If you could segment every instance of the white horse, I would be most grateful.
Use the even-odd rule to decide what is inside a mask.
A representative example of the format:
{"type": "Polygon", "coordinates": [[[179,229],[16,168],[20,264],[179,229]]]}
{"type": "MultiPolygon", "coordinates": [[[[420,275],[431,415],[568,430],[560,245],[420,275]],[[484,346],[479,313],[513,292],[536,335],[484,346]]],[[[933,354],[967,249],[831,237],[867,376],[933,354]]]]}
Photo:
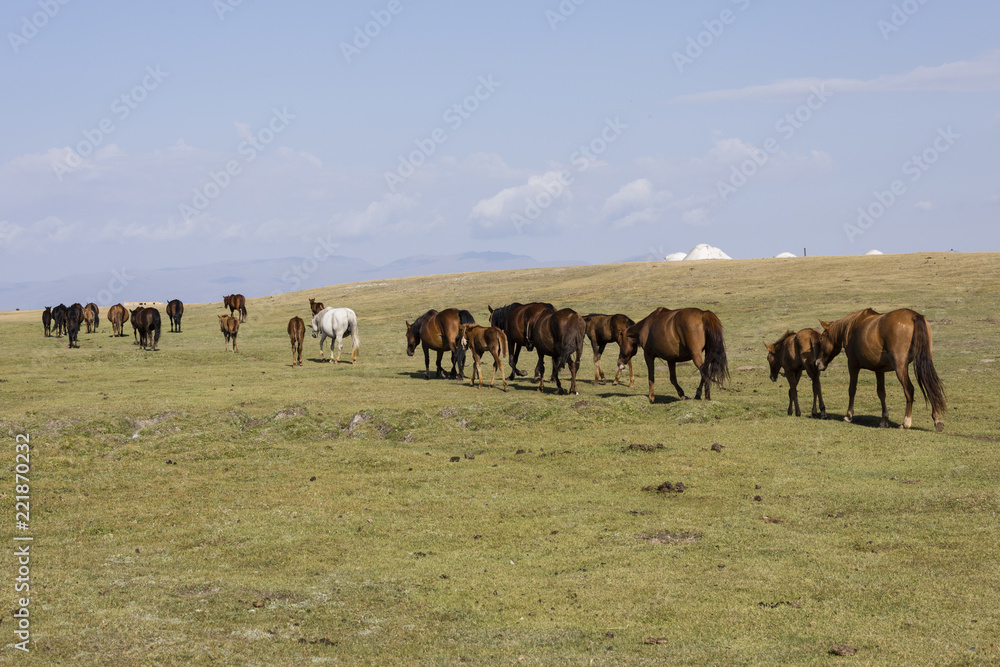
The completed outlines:
{"type": "Polygon", "coordinates": [[[343,342],[343,337],[349,332],[353,338],[351,364],[355,363],[360,345],[357,317],[354,311],[348,308],[341,308],[327,307],[315,314],[311,321],[313,339],[320,335],[320,344],[321,360],[325,360],[323,347],[325,339],[329,337],[336,340],[338,349],[336,361],[333,357],[333,340],[330,345],[331,363],[339,363],[343,342]]]}

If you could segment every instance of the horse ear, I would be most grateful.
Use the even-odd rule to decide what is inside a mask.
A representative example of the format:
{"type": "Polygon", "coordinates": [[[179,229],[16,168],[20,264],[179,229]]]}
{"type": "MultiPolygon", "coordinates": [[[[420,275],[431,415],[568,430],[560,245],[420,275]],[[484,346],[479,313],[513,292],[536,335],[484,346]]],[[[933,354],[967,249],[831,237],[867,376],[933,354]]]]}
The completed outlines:
{"type": "Polygon", "coordinates": [[[773,353],[775,352],[775,347],[773,344],[765,343],[765,346],[768,351],[768,352],[773,353]]]}
{"type": "Polygon", "coordinates": [[[830,328],[830,323],[819,320],[821,325],[825,331],[826,330],[830,328]]]}
{"type": "Polygon", "coordinates": [[[410,323],[407,320],[406,322],[406,330],[409,331],[411,327],[410,323]]]}
{"type": "Polygon", "coordinates": [[[490,313],[494,312],[494,310],[488,303],[488,309],[490,313]]]}

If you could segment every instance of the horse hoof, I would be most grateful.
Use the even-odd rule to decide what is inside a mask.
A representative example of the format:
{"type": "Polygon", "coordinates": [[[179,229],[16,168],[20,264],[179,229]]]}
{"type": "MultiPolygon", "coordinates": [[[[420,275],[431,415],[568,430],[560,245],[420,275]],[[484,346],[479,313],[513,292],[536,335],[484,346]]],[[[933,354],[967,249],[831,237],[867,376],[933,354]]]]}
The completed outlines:
{"type": "Polygon", "coordinates": [[[843,419],[845,422],[850,423],[852,422],[852,417],[850,416],[845,416],[843,419]]]}
{"type": "Polygon", "coordinates": [[[935,422],[935,428],[937,432],[942,432],[944,429],[944,425],[942,421],[939,421],[935,422]]]}

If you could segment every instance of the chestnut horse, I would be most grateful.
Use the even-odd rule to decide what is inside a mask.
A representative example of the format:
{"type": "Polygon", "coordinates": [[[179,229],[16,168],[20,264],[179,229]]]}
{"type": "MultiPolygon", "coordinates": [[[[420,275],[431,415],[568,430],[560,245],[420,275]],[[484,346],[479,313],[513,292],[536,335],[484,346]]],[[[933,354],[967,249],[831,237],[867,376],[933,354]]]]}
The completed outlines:
{"type": "MultiPolygon", "coordinates": [[[[619,333],[636,323],[624,314],[607,315],[603,314],[590,314],[583,317],[586,324],[586,334],[591,343],[594,355],[595,373],[594,386],[599,382],[603,385],[605,381],[605,376],[601,364],[601,359],[607,343],[616,342],[619,333]]],[[[628,363],[629,377],[629,387],[634,387],[634,374],[631,358],[628,363]]],[[[618,370],[612,384],[617,385],[621,376],[621,370],[618,370]]]]}
{"type": "Polygon", "coordinates": [[[482,357],[488,350],[492,355],[494,360],[492,377],[489,385],[491,389],[494,385],[497,369],[499,369],[504,391],[507,391],[507,384],[503,367],[503,358],[508,355],[507,338],[503,331],[495,327],[484,327],[472,324],[473,325],[460,325],[462,349],[472,351],[474,363],[474,368],[470,382],[470,386],[474,385],[476,376],[479,376],[479,386],[481,390],[483,378],[481,370],[481,363],[482,357]]]}
{"type": "Polygon", "coordinates": [[[224,306],[229,308],[232,314],[237,311],[239,312],[239,322],[245,322],[247,313],[245,305],[245,297],[241,294],[231,294],[233,295],[224,296],[224,306]]]}
{"type": "Polygon", "coordinates": [[[120,303],[111,307],[108,312],[108,318],[112,325],[113,329],[113,337],[123,336],[123,326],[125,322],[129,320],[130,312],[120,303]]]}
{"type": "Polygon", "coordinates": [[[889,426],[884,380],[886,372],[894,371],[903,388],[907,408],[901,428],[908,429],[912,424],[912,407],[914,400],[914,388],[908,373],[908,366],[913,361],[918,385],[932,409],[932,415],[936,430],[940,432],[944,427],[941,416],[946,407],[943,385],[933,366],[931,332],[924,316],[910,309],[898,309],[882,315],[869,308],[848,315],[832,323],[820,321],[824,329],[820,341],[820,353],[816,368],[823,371],[843,348],[847,358],[850,378],[849,389],[849,405],[844,421],[852,422],[859,369],[873,370],[876,374],[877,392],[882,406],[881,427],[889,426]]]}
{"type": "Polygon", "coordinates": [[[156,351],[156,347],[161,333],[161,316],[158,309],[150,307],[144,307],[136,310],[133,314],[133,325],[137,326],[137,330],[139,335],[140,347],[145,350],[149,350],[156,351]]]}
{"type": "Polygon", "coordinates": [[[474,318],[469,311],[450,308],[442,311],[429,310],[412,323],[406,321],[407,355],[413,357],[417,344],[421,345],[424,353],[425,361],[425,379],[429,379],[429,350],[437,351],[437,377],[441,377],[445,374],[441,362],[445,350],[451,352],[452,368],[449,374],[451,378],[464,379],[464,351],[461,344],[461,335],[460,324],[475,324],[474,318]]]}
{"type": "Polygon", "coordinates": [[[229,351],[229,342],[232,341],[233,352],[238,354],[237,341],[237,337],[240,323],[238,319],[231,316],[224,315],[218,315],[220,325],[220,329],[224,336],[225,340],[225,350],[229,351]]]}
{"type": "Polygon", "coordinates": [[[619,370],[624,370],[626,364],[636,353],[639,347],[643,348],[648,374],[650,403],[654,402],[655,359],[660,358],[667,361],[670,380],[682,400],[686,397],[676,378],[676,366],[678,362],[692,361],[702,375],[694,398],[699,400],[704,389],[706,400],[710,400],[710,390],[713,383],[721,386],[728,377],[728,365],[721,321],[713,312],[694,308],[675,309],[657,308],[645,318],[621,333],[618,338],[620,353],[618,361],[619,370]]]}
{"type": "Polygon", "coordinates": [[[781,371],[789,382],[789,402],[787,412],[790,417],[793,413],[793,405],[795,416],[801,416],[797,390],[797,385],[804,369],[812,382],[813,398],[811,417],[825,419],[826,415],[825,405],[822,397],[819,370],[816,364],[820,346],[820,333],[808,327],[796,333],[789,330],[775,344],[764,344],[768,352],[767,358],[770,370],[770,380],[775,383],[781,371]],[[817,402],[819,409],[817,413],[817,402]]]}
{"type": "Polygon", "coordinates": [[[96,332],[99,325],[99,309],[97,305],[93,303],[88,303],[83,309],[83,320],[86,325],[88,334],[96,332]]]}
{"type": "Polygon", "coordinates": [[[544,391],[544,356],[551,356],[553,360],[552,381],[556,382],[558,395],[564,393],[558,374],[561,368],[568,364],[571,376],[570,394],[578,394],[577,385],[577,374],[581,360],[584,340],[586,336],[586,324],[581,316],[570,308],[557,311],[543,310],[535,314],[528,322],[526,332],[526,351],[537,350],[538,357],[539,385],[538,391],[544,391]],[[575,352],[575,360],[570,359],[575,352]]]}
{"type": "MultiPolygon", "coordinates": [[[[516,365],[521,348],[527,345],[526,334],[527,322],[539,312],[555,310],[553,304],[537,302],[525,304],[516,302],[496,309],[488,306],[490,314],[489,322],[491,326],[501,329],[508,338],[510,354],[509,358],[511,373],[508,379],[512,380],[517,376],[525,376],[526,372],[517,369],[516,365]]],[[[540,369],[536,366],[534,376],[536,380],[540,373],[540,369]]]]}
{"type": "Polygon", "coordinates": [[[309,301],[311,311],[314,316],[324,309],[324,303],[315,301],[313,298],[310,298],[309,301]]]}
{"type": "Polygon", "coordinates": [[[305,332],[305,324],[301,317],[295,316],[289,320],[287,330],[290,338],[292,351],[292,365],[293,369],[297,365],[302,366],[302,351],[305,332]]]}
{"type": "Polygon", "coordinates": [[[50,337],[51,335],[52,311],[50,307],[45,307],[45,308],[42,314],[43,328],[45,337],[50,337]]]}
{"type": "Polygon", "coordinates": [[[173,299],[166,306],[166,313],[171,324],[171,332],[181,332],[181,320],[184,310],[184,305],[179,299],[173,299]]]}

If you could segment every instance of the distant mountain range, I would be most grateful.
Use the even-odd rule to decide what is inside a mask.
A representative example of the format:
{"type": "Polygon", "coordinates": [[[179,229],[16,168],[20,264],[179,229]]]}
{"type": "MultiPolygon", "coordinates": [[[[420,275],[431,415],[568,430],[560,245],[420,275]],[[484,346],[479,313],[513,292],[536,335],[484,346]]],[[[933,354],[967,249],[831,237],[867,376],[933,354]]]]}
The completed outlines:
{"type": "Polygon", "coordinates": [[[241,293],[249,298],[366,280],[452,273],[505,270],[577,265],[583,262],[541,262],[528,256],[502,252],[468,252],[459,254],[439,256],[413,255],[378,267],[358,258],[331,256],[322,261],[298,257],[243,261],[230,261],[194,267],[154,269],[127,268],[106,273],[77,275],[48,281],[0,282],[0,310],[37,309],[62,304],[95,302],[103,309],[118,302],[180,299],[189,303],[221,301],[223,296],[232,293],[241,293]]]}

